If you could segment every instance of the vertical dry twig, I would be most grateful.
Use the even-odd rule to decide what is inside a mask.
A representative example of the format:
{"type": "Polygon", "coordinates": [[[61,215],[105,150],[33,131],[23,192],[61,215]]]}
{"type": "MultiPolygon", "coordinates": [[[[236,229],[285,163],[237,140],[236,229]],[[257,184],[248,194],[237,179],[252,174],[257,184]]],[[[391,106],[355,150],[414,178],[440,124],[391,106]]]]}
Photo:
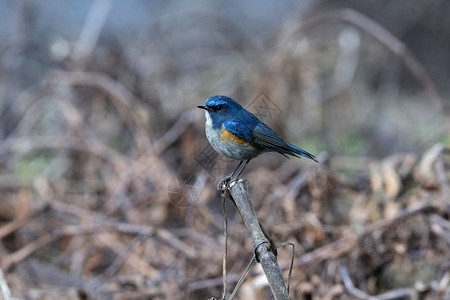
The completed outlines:
{"type": "Polygon", "coordinates": [[[241,180],[231,182],[227,187],[227,188],[240,214],[242,219],[252,238],[256,259],[261,265],[267,278],[273,294],[276,300],[282,300],[291,299],[285,285],[280,268],[279,266],[273,249],[271,243],[264,233],[257,218],[248,194],[247,181],[241,180]]]}

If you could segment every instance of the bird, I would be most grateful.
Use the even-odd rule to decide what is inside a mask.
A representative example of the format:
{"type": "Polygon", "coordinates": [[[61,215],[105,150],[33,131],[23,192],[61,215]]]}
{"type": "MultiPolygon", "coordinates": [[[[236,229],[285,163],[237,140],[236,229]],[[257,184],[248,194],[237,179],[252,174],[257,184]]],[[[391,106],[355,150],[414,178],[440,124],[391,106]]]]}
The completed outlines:
{"type": "Polygon", "coordinates": [[[245,168],[252,159],[265,152],[278,152],[284,156],[305,157],[317,162],[319,162],[314,155],[306,151],[286,142],[273,130],[254,115],[231,98],[223,95],[215,95],[207,99],[204,105],[198,105],[197,107],[205,111],[205,132],[209,142],[216,152],[226,157],[240,161],[238,167],[227,177],[232,181],[237,180],[245,168]],[[242,168],[238,169],[244,164],[242,168]]]}

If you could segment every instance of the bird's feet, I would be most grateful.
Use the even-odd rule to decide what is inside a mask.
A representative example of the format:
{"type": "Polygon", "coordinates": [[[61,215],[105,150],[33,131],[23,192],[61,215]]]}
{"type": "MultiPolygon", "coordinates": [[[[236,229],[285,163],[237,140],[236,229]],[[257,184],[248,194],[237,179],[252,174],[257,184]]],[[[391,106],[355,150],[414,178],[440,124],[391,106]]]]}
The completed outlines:
{"type": "Polygon", "coordinates": [[[247,180],[244,178],[239,178],[235,176],[234,177],[232,173],[221,180],[217,185],[217,190],[221,192],[223,192],[225,191],[235,183],[247,180]]]}
{"type": "Polygon", "coordinates": [[[218,191],[222,191],[226,189],[232,180],[232,175],[228,175],[220,181],[217,185],[217,189],[218,191]]]}

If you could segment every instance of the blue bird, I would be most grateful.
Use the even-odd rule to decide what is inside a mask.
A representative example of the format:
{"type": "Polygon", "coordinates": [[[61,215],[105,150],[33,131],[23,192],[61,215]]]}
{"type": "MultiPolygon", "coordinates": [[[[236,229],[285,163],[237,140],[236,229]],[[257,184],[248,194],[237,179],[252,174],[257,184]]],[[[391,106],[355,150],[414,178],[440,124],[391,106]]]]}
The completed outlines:
{"type": "Polygon", "coordinates": [[[232,99],[226,96],[217,95],[208,98],[205,105],[196,106],[205,110],[205,115],[206,119],[205,128],[206,135],[212,147],[220,154],[232,159],[241,161],[236,169],[229,177],[233,179],[237,179],[251,159],[265,152],[277,152],[285,156],[289,155],[297,157],[306,157],[318,162],[315,156],[306,151],[296,147],[286,142],[270,128],[255,116],[232,99]],[[243,162],[245,162],[244,166],[238,171],[243,162]]]}

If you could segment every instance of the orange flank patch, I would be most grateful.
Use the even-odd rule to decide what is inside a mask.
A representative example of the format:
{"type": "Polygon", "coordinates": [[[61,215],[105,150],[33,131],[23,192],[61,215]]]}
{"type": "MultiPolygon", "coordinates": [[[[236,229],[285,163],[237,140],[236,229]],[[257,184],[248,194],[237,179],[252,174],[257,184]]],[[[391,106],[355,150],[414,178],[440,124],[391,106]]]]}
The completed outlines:
{"type": "Polygon", "coordinates": [[[228,142],[232,141],[239,144],[248,144],[248,142],[236,136],[235,135],[224,128],[222,128],[222,130],[220,134],[220,136],[224,141],[228,142]]]}

